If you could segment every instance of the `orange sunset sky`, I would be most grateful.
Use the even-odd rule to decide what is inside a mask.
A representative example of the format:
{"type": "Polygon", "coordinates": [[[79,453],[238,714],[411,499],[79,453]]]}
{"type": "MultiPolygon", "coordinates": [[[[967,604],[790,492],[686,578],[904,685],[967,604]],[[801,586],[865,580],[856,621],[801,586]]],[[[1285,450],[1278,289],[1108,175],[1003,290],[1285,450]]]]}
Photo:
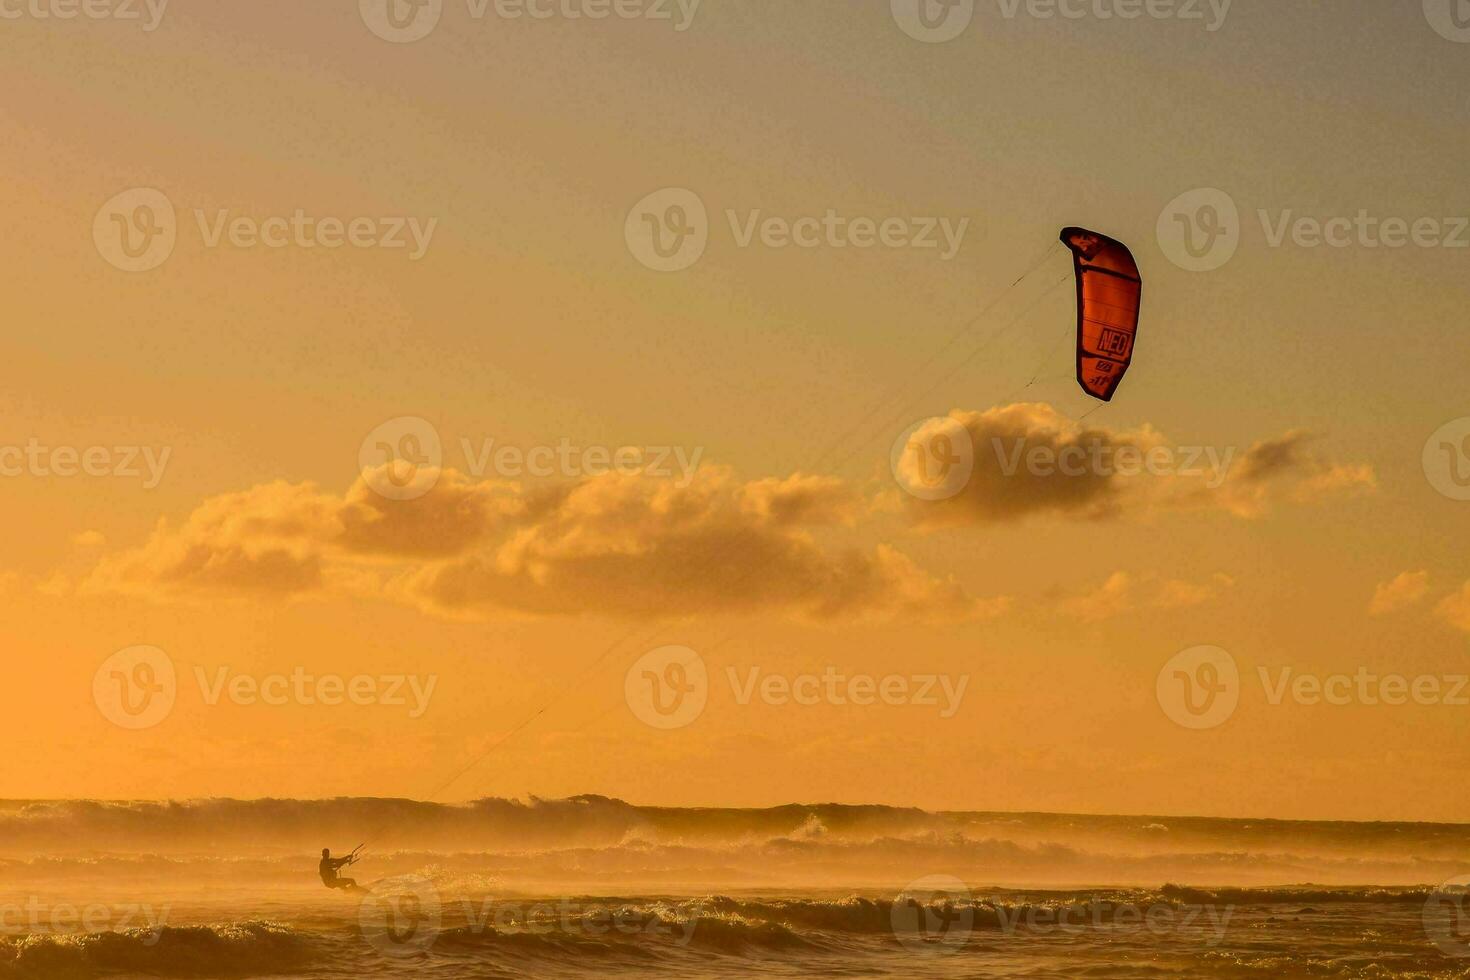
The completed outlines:
{"type": "Polygon", "coordinates": [[[422,41],[393,44],[368,31],[355,2],[172,5],[154,31],[127,22],[0,20],[0,203],[7,218],[0,446],[141,447],[169,455],[158,479],[23,472],[0,479],[1,726],[9,749],[0,794],[9,798],[377,795],[443,799],[598,793],[648,804],[748,806],[833,800],[953,808],[1422,820],[1464,820],[1470,787],[1461,751],[1470,704],[1270,704],[1257,673],[1470,675],[1470,504],[1438,489],[1422,458],[1432,433],[1470,414],[1467,248],[1272,245],[1281,216],[1464,217],[1470,49],[1432,31],[1418,4],[1236,3],[1219,31],[1191,22],[1038,19],[982,3],[968,32],[940,45],[906,36],[885,3],[704,2],[691,22],[474,19],[454,2],[422,41]],[[1075,223],[1129,242],[1146,281],[1137,360],[1113,403],[1098,409],[1071,379],[1075,301],[1058,229],[1075,223]],[[992,438],[1051,445],[1208,447],[1235,455],[1228,478],[998,475],[992,438]],[[426,250],[210,246],[194,215],[279,216],[396,216],[436,223],[426,250]],[[845,215],[968,220],[958,251],[742,245],[726,214],[796,217],[845,215]],[[226,673],[436,677],[428,706],[208,703],[194,678],[226,673]],[[960,706],[739,703],[728,675],[823,673],[966,678],[960,706]],[[698,467],[685,476],[499,477],[462,448],[675,446],[698,467]],[[911,423],[950,414],[984,462],[957,498],[929,505],[906,494],[890,471],[890,448],[911,423]],[[144,731],[113,725],[93,701],[93,674],[114,651],[144,643],[167,652],[179,671],[178,703],[144,731]],[[1241,668],[1240,706],[1224,724],[1198,732],[1174,724],[1155,697],[1160,668],[1197,644],[1227,649],[1241,668]],[[624,675],[648,651],[672,643],[696,650],[709,670],[708,706],[692,725],[660,731],[629,710],[624,675]],[[177,245],[158,268],[129,274],[100,255],[92,230],[99,208],[130,188],[157,188],[177,210],[177,245]],[[663,188],[687,188],[708,208],[708,249],[683,272],[650,270],[624,237],[630,208],[663,188]],[[395,502],[362,482],[363,440],[402,417],[425,419],[443,447],[443,471],[427,496],[395,502]],[[1181,269],[1159,232],[1171,200],[1198,188],[1220,189],[1238,206],[1238,252],[1212,272],[1181,269]]]}

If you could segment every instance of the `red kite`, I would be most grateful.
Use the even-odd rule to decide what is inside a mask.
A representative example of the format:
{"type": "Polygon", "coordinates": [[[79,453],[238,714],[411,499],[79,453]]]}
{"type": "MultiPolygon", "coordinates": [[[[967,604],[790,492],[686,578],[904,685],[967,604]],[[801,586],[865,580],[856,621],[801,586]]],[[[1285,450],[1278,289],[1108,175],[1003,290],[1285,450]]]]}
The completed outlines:
{"type": "Polygon", "coordinates": [[[1077,279],[1078,313],[1078,381],[1088,394],[1105,402],[1111,401],[1132,360],[1140,312],[1142,281],[1137,265],[1129,249],[1119,241],[1085,229],[1070,227],[1062,231],[1061,240],[1073,253],[1077,279]]]}

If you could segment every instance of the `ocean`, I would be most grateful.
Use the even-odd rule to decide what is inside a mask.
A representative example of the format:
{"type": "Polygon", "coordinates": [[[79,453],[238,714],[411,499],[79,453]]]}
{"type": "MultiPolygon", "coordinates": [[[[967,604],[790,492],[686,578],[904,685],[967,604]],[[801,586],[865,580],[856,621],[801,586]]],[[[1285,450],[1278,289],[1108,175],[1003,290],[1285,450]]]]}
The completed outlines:
{"type": "Polygon", "coordinates": [[[366,799],[148,803],[16,801],[0,804],[0,977],[1026,977],[1470,977],[1470,926],[1461,909],[1470,875],[1470,826],[924,811],[880,806],[804,805],[752,810],[641,807],[597,796],[554,801],[485,800],[457,805],[366,799]],[[358,893],[325,888],[316,875],[320,848],[345,853],[365,841],[362,860],[345,872],[366,887],[358,893]]]}

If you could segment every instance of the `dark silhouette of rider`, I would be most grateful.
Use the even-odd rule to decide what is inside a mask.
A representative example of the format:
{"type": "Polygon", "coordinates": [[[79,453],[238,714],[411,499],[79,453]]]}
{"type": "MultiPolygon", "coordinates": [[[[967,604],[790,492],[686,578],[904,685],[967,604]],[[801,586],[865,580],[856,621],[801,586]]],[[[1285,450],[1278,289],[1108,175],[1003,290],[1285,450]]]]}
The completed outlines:
{"type": "Polygon", "coordinates": [[[330,888],[353,889],[358,887],[355,879],[339,877],[338,870],[343,867],[352,864],[355,859],[352,855],[342,858],[332,858],[328,848],[322,848],[322,858],[319,864],[319,874],[324,884],[330,888]]]}

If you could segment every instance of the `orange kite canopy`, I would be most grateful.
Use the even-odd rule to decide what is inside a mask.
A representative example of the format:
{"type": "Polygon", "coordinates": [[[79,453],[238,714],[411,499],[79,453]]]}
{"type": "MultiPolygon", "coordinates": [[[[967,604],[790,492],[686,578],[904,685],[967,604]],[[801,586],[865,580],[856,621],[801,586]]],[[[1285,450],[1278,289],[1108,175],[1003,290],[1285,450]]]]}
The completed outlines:
{"type": "Polygon", "coordinates": [[[1088,394],[1104,401],[1111,401],[1132,360],[1140,312],[1142,281],[1137,265],[1129,249],[1119,241],[1085,229],[1070,227],[1062,231],[1061,240],[1073,253],[1077,279],[1078,313],[1078,381],[1088,394]]]}

